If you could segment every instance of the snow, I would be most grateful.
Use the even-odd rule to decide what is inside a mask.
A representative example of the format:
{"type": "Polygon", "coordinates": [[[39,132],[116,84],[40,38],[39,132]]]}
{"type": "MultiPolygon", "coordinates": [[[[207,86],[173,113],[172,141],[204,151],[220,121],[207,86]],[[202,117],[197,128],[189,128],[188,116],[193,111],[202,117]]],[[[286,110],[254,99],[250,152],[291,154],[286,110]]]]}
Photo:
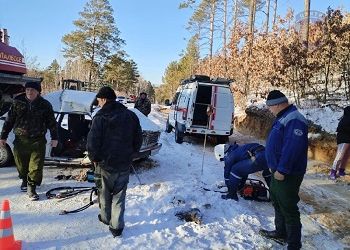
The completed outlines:
{"type": "Polygon", "coordinates": [[[313,121],[316,124],[321,126],[323,130],[327,132],[332,134],[336,134],[336,129],[338,125],[339,121],[343,114],[343,110],[339,109],[332,109],[332,108],[327,106],[327,107],[322,108],[318,108],[300,109],[301,113],[306,117],[306,119],[313,121]]]}
{"type": "MultiPolygon", "coordinates": [[[[298,110],[304,115],[306,119],[311,121],[317,125],[321,126],[324,131],[332,134],[336,134],[336,129],[339,121],[343,115],[343,109],[335,105],[325,105],[318,107],[316,106],[321,106],[317,103],[314,103],[310,101],[304,100],[301,107],[298,107],[298,110]]],[[[245,104],[248,106],[253,106],[259,109],[267,109],[265,102],[267,101],[263,99],[257,100],[253,98],[254,102],[249,101],[245,104]]],[[[245,115],[244,109],[236,108],[235,113],[236,116],[245,115]]],[[[342,103],[340,105],[344,107],[349,103],[342,103]]]]}
{"type": "MultiPolygon", "coordinates": [[[[174,133],[167,134],[163,130],[166,119],[165,115],[153,109],[150,118],[162,131],[160,141],[163,145],[159,153],[147,162],[155,163],[153,168],[135,168],[142,182],[142,186],[134,174],[130,175],[130,182],[128,186],[125,219],[126,225],[122,238],[113,238],[107,227],[98,221],[97,216],[99,212],[98,205],[95,204],[86,210],[75,214],[59,215],[60,210],[71,210],[87,204],[89,200],[88,194],[80,195],[66,200],[46,199],[45,194],[49,189],[60,186],[92,186],[92,183],[83,183],[72,180],[58,181],[53,178],[59,174],[66,174],[77,173],[79,169],[49,167],[45,167],[43,183],[39,189],[40,201],[30,202],[25,193],[19,193],[19,187],[20,183],[16,169],[12,167],[0,169],[0,200],[7,198],[11,203],[11,212],[13,220],[15,238],[23,241],[23,249],[278,249],[279,245],[266,240],[259,236],[257,232],[261,228],[273,229],[274,212],[271,203],[248,201],[241,199],[237,202],[230,200],[222,200],[219,193],[203,190],[203,186],[213,190],[223,183],[223,165],[214,158],[213,151],[214,146],[210,141],[203,150],[203,140],[196,138],[187,138],[183,144],[175,144],[174,133]],[[191,222],[185,222],[178,219],[174,214],[187,208],[198,208],[204,217],[201,225],[191,222]],[[204,165],[201,164],[204,153],[204,165]]],[[[343,249],[344,247],[334,235],[324,229],[307,215],[311,208],[301,201],[301,207],[303,227],[303,239],[306,249],[343,249]]],[[[240,143],[252,142],[254,138],[235,133],[230,138],[240,143]]]]}

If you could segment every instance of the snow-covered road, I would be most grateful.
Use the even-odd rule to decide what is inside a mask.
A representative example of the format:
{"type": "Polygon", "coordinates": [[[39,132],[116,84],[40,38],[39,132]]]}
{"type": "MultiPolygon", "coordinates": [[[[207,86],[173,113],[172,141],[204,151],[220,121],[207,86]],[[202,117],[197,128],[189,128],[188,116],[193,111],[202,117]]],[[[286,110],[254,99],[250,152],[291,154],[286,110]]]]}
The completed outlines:
{"type": "MultiPolygon", "coordinates": [[[[219,193],[203,190],[204,186],[214,190],[218,185],[223,183],[223,165],[215,160],[213,153],[213,145],[209,143],[206,147],[202,175],[203,140],[196,138],[187,139],[183,144],[176,144],[173,133],[168,134],[164,132],[165,116],[154,107],[150,117],[162,130],[160,141],[163,145],[159,153],[147,161],[155,166],[151,168],[138,168],[138,173],[143,185],[140,185],[135,175],[131,175],[128,189],[125,219],[126,225],[122,238],[113,238],[105,225],[99,223],[97,216],[99,212],[97,203],[81,213],[66,215],[59,215],[59,211],[65,209],[70,210],[88,203],[88,195],[79,195],[65,201],[47,200],[45,196],[46,191],[57,186],[87,186],[92,184],[75,182],[74,180],[58,181],[53,178],[59,174],[70,174],[79,170],[46,167],[44,171],[44,180],[42,185],[39,189],[40,201],[31,202],[25,194],[19,192],[20,182],[17,177],[16,168],[0,168],[0,200],[6,198],[10,199],[14,230],[16,239],[23,240],[23,249],[209,249],[277,249],[281,246],[265,240],[257,234],[260,227],[273,228],[273,209],[271,203],[260,203],[241,199],[237,202],[230,200],[222,200],[219,193]],[[185,222],[178,219],[174,214],[187,208],[198,208],[203,216],[203,223],[199,225],[192,222],[185,222]]],[[[330,233],[323,229],[308,216],[303,216],[303,238],[305,249],[343,249],[343,245],[330,233]]],[[[236,133],[229,139],[241,143],[247,143],[255,139],[236,133]]],[[[302,210],[310,209],[307,205],[302,203],[302,210]]]]}

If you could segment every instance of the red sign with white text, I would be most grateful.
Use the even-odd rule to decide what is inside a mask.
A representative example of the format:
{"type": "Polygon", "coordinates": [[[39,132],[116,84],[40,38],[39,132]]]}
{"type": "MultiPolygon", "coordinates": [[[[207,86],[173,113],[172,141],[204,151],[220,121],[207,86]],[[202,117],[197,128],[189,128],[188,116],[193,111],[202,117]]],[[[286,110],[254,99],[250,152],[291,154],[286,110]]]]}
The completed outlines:
{"type": "Polygon", "coordinates": [[[22,55],[16,48],[9,46],[4,43],[0,42],[0,72],[12,73],[25,74],[26,72],[26,67],[23,56],[22,55]]]}

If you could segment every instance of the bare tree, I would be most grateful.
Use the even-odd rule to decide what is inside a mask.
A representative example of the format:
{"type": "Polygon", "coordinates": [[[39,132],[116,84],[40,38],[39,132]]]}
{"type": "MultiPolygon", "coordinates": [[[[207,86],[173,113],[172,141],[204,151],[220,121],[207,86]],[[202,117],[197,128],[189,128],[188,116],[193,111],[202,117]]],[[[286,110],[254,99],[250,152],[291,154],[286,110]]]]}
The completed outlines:
{"type": "Polygon", "coordinates": [[[274,0],[273,13],[274,11],[272,26],[273,28],[276,24],[277,14],[277,7],[278,5],[277,0],[274,0]]]}
{"type": "Polygon", "coordinates": [[[270,8],[270,0],[266,0],[266,14],[265,29],[265,33],[268,34],[269,28],[269,24],[270,8]]]}
{"type": "Polygon", "coordinates": [[[234,0],[234,8],[233,12],[234,14],[233,29],[232,28],[233,32],[234,33],[235,33],[237,28],[238,12],[239,11],[238,0],[234,0]]]}

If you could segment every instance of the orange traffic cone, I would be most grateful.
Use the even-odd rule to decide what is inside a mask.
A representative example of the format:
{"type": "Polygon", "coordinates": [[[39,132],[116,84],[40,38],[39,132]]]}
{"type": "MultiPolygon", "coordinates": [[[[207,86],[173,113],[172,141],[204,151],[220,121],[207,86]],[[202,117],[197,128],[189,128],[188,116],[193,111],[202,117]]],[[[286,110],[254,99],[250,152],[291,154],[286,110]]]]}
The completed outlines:
{"type": "Polygon", "coordinates": [[[1,213],[0,218],[0,250],[20,250],[22,246],[22,242],[20,241],[15,241],[13,233],[12,222],[11,216],[10,213],[10,209],[9,200],[4,200],[2,203],[1,213]]]}

